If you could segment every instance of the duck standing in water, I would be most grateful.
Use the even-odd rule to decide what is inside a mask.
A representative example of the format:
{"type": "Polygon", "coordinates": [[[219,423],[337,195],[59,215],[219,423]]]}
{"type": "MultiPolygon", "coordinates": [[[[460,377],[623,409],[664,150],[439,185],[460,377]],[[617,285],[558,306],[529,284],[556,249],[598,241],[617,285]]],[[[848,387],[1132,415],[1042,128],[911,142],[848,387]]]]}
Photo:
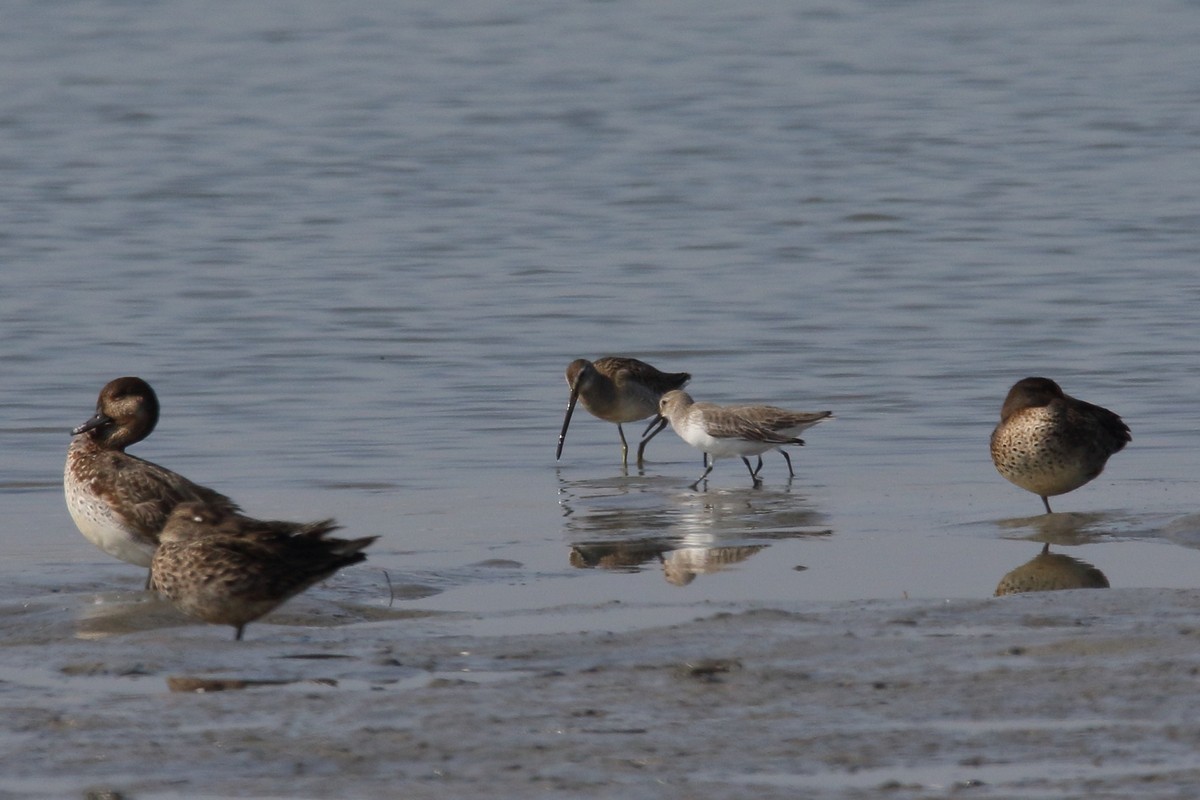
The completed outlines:
{"type": "Polygon", "coordinates": [[[68,450],[64,474],[65,499],[70,515],[85,538],[110,555],[138,566],[149,567],[158,544],[159,534],[176,504],[186,501],[198,501],[234,513],[239,507],[229,498],[161,466],[126,453],[124,449],[146,438],[155,428],[159,415],[159,401],[150,385],[138,377],[120,377],[105,384],[98,397],[95,415],[72,431],[73,438],[68,450]]]}
{"type": "Polygon", "coordinates": [[[367,559],[361,551],[378,538],[373,536],[350,540],[327,537],[338,527],[332,519],[309,523],[256,520],[201,501],[177,504],[161,533],[159,545],[152,562],[151,585],[184,613],[210,623],[231,625],[236,629],[235,640],[241,641],[246,624],[265,615],[279,605],[342,568],[367,559]]]}
{"type": "Polygon", "coordinates": [[[1052,512],[1047,498],[1067,493],[1084,485],[1101,474],[1108,459],[1131,441],[1130,429],[1117,414],[1104,408],[1069,396],[1052,380],[1042,377],[1027,377],[1012,386],[1002,406],[1000,422],[991,434],[990,449],[993,462],[1002,476],[1019,487],[1038,495],[1042,499],[1047,514],[1052,512]]]}

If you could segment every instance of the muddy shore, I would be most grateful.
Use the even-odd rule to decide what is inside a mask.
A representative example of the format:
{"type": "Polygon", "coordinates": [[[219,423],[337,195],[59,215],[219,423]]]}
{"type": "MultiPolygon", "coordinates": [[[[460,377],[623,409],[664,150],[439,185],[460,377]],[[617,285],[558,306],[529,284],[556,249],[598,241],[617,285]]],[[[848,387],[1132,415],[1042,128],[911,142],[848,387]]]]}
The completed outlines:
{"type": "Polygon", "coordinates": [[[83,797],[136,798],[267,797],[444,798],[485,797],[673,798],[1184,797],[1200,785],[1200,645],[1200,592],[1132,589],[1060,591],[990,599],[873,601],[734,609],[700,605],[685,623],[606,633],[606,613],[632,608],[592,608],[587,631],[532,635],[505,634],[505,616],[423,615],[334,605],[324,591],[249,629],[245,643],[233,643],[224,629],[188,624],[140,593],[66,594],[44,604],[12,603],[3,609],[3,769],[0,798],[83,797]],[[501,632],[479,636],[481,624],[501,632]]]}

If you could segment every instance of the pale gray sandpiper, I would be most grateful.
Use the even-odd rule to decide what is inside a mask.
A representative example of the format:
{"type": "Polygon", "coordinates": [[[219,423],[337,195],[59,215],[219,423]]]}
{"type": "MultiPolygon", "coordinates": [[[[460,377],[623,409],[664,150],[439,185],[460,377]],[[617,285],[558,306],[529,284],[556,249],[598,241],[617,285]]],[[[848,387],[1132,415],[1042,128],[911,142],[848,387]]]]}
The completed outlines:
{"type": "MultiPolygon", "coordinates": [[[[560,458],[569,424],[577,401],[581,402],[586,410],[597,418],[617,424],[622,446],[623,465],[627,465],[628,447],[621,424],[645,419],[657,415],[659,399],[666,391],[682,388],[690,379],[690,373],[665,373],[646,363],[633,358],[608,356],[592,361],[577,359],[566,368],[566,380],[570,388],[569,400],[556,451],[556,460],[560,458]]],[[[645,445],[667,425],[666,421],[656,419],[647,430],[639,444],[637,452],[637,464],[642,465],[645,445]]]]}
{"type": "Polygon", "coordinates": [[[64,489],[68,510],[81,533],[104,552],[132,564],[149,567],[158,542],[159,533],[173,508],[182,501],[196,500],[234,512],[238,506],[227,497],[156,464],[125,453],[125,448],[146,438],[155,428],[159,415],[159,402],[152,388],[139,377],[124,377],[108,382],[99,393],[95,415],[73,430],[64,472],[64,489]]]}
{"type": "Polygon", "coordinates": [[[1040,496],[1048,514],[1052,512],[1047,497],[1064,494],[1082,486],[1100,475],[1110,457],[1122,449],[1131,439],[1130,429],[1118,415],[1106,409],[1066,395],[1055,381],[1041,377],[1029,377],[1017,382],[1009,391],[1002,407],[1000,422],[991,434],[990,447],[991,457],[999,473],[1013,484],[1040,496]]]}
{"type": "Polygon", "coordinates": [[[366,560],[362,550],[376,540],[375,536],[349,540],[326,537],[338,527],[332,519],[309,523],[255,520],[206,503],[190,502],[177,505],[160,534],[160,542],[152,563],[152,586],[184,613],[210,623],[231,625],[236,628],[235,640],[242,640],[244,626],[342,568],[366,560]]]}
{"type": "MultiPolygon", "coordinates": [[[[748,416],[756,422],[780,434],[793,437],[823,420],[833,418],[832,411],[810,412],[798,412],[771,406],[743,404],[724,407],[729,411],[748,416]]],[[[777,447],[778,452],[784,457],[787,464],[790,478],[795,476],[790,456],[784,447],[777,447]]],[[[760,454],[754,475],[758,475],[762,467],[762,459],[760,454]]],[[[707,469],[707,454],[705,454],[705,465],[707,469]]]]}
{"type": "Polygon", "coordinates": [[[745,405],[727,406],[696,402],[684,391],[674,390],[664,394],[660,400],[659,412],[683,440],[705,453],[705,472],[691,485],[694,489],[713,470],[717,457],[740,456],[751,475],[755,488],[761,485],[757,470],[751,466],[747,456],[760,455],[768,450],[786,445],[804,445],[803,440],[796,438],[796,434],[832,416],[831,412],[795,412],[770,406],[745,405]]]}

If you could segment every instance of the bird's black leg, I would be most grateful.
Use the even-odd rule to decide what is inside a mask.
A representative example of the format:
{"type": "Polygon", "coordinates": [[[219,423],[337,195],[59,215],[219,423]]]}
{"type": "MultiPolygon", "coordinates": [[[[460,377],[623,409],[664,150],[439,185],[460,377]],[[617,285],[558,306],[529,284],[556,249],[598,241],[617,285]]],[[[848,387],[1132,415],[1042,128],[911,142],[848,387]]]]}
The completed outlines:
{"type": "Polygon", "coordinates": [[[783,455],[787,464],[789,472],[789,477],[794,477],[794,472],[790,456],[787,451],[783,448],[778,448],[780,453],[783,455]]]}
{"type": "MultiPolygon", "coordinates": [[[[715,459],[713,459],[712,463],[707,465],[704,472],[694,483],[690,485],[691,489],[695,490],[700,483],[710,474],[715,464],[715,459]]],[[[707,462],[707,454],[704,455],[707,462]]]]}
{"type": "Polygon", "coordinates": [[[627,467],[628,446],[624,435],[622,426],[618,422],[618,431],[622,446],[622,465],[627,467]]]}
{"type": "MultiPolygon", "coordinates": [[[[756,472],[751,466],[749,460],[744,456],[741,457],[748,470],[752,478],[754,487],[757,488],[761,486],[762,482],[757,476],[756,472]]],[[[760,467],[761,465],[761,457],[760,459],[760,467]]]]}
{"type": "Polygon", "coordinates": [[[644,450],[648,442],[668,425],[668,421],[664,418],[660,417],[656,417],[655,419],[647,429],[648,435],[644,433],[637,452],[637,462],[638,466],[642,466],[643,460],[644,450]]]}

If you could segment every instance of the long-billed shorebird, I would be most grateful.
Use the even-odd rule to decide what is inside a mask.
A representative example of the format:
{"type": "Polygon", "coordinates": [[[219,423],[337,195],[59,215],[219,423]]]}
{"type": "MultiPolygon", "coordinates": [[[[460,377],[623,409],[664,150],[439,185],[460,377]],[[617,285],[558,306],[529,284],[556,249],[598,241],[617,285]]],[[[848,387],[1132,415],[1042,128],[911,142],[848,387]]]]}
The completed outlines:
{"type": "MultiPolygon", "coordinates": [[[[633,358],[609,356],[592,361],[577,359],[566,368],[566,380],[570,388],[569,400],[556,451],[556,460],[560,458],[569,424],[577,401],[581,402],[586,410],[594,416],[617,425],[622,447],[622,464],[627,465],[628,447],[621,424],[646,419],[658,414],[659,400],[664,393],[684,386],[690,379],[690,373],[665,373],[646,363],[633,358]]],[[[637,464],[642,465],[645,445],[667,425],[666,419],[654,422],[640,441],[637,451],[637,464]]]]}
{"type": "MultiPolygon", "coordinates": [[[[760,455],[768,450],[786,445],[804,445],[796,434],[832,416],[832,412],[797,412],[770,406],[750,405],[721,406],[709,403],[698,403],[684,391],[674,390],[663,394],[659,404],[659,413],[683,440],[705,453],[705,472],[690,486],[695,489],[711,472],[718,458],[737,455],[744,461],[756,488],[761,485],[757,469],[751,466],[747,456],[760,455]]],[[[790,456],[787,460],[791,472],[790,456]]]]}
{"type": "Polygon", "coordinates": [[[238,506],[227,497],[156,464],[125,453],[125,448],[146,438],[155,428],[159,415],[159,402],[152,388],[139,377],[124,377],[108,382],[99,393],[95,415],[73,430],[64,472],[64,489],[68,511],[81,533],[104,552],[135,565],[149,567],[159,540],[159,534],[174,507],[182,501],[201,501],[218,508],[236,512],[238,506]]]}
{"type": "Polygon", "coordinates": [[[1110,457],[1122,449],[1131,439],[1130,429],[1118,415],[1104,408],[1066,395],[1055,381],[1041,377],[1029,377],[1017,382],[1009,391],[1002,407],[1000,422],[991,434],[990,447],[991,457],[999,473],[1013,484],[1040,496],[1048,514],[1052,512],[1047,497],[1064,494],[1082,486],[1100,475],[1110,457]]]}
{"type": "Polygon", "coordinates": [[[342,568],[366,560],[362,550],[376,540],[375,536],[349,540],[326,537],[338,527],[332,519],[309,523],[255,520],[209,504],[190,502],[177,504],[161,533],[159,545],[152,562],[151,585],[184,613],[210,623],[231,625],[236,629],[235,640],[241,640],[246,624],[261,617],[289,599],[342,568]]]}

